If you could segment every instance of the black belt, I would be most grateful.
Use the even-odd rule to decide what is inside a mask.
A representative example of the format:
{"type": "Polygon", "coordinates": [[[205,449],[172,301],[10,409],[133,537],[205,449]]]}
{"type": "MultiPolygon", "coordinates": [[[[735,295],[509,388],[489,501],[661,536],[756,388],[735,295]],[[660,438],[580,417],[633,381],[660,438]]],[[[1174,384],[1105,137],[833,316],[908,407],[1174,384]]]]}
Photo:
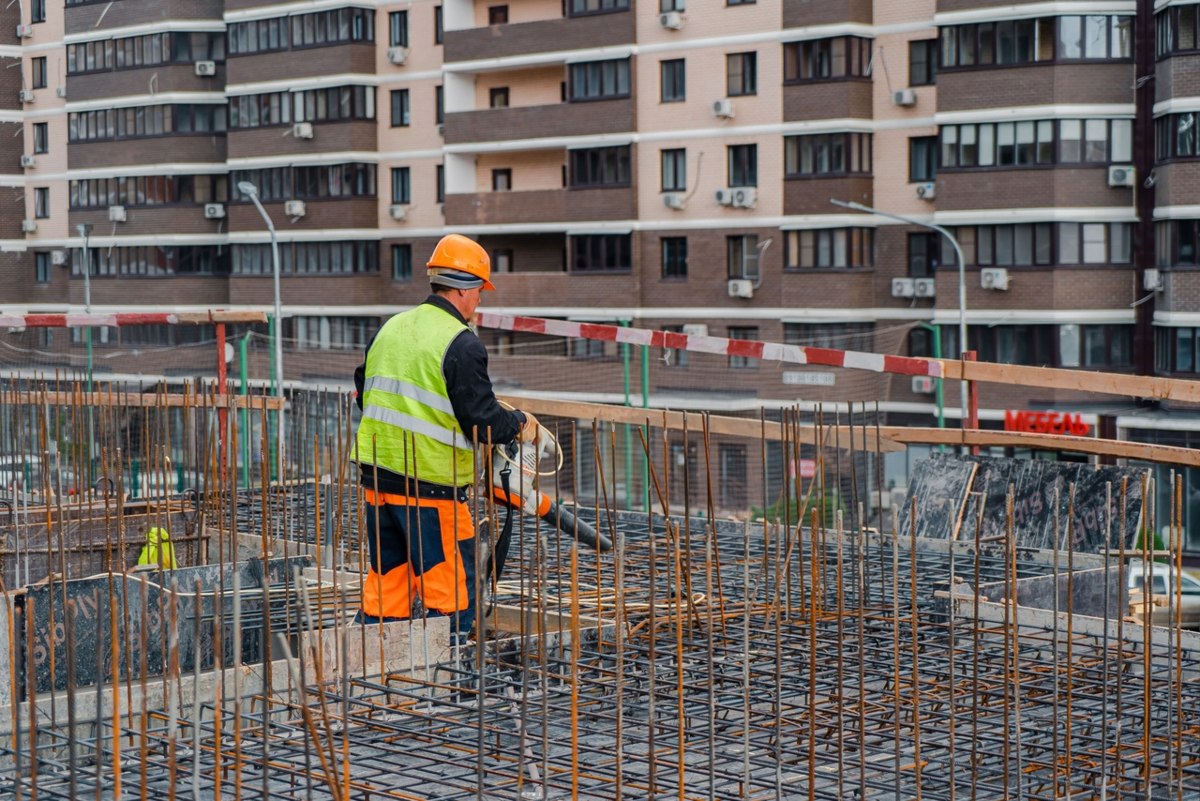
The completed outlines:
{"type": "Polygon", "coordinates": [[[455,500],[462,503],[468,502],[470,485],[457,487],[427,482],[396,474],[388,475],[386,483],[380,475],[379,487],[374,486],[372,471],[363,468],[364,485],[379,492],[433,500],[455,500]]]}

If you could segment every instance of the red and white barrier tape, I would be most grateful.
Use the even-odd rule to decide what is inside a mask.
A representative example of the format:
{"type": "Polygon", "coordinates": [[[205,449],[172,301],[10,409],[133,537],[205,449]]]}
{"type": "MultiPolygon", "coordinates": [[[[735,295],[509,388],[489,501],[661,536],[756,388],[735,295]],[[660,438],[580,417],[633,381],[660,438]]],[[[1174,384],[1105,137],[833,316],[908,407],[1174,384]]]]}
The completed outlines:
{"type": "Polygon", "coordinates": [[[179,324],[179,315],[168,313],[118,313],[116,314],[50,314],[10,315],[0,314],[0,327],[15,328],[79,327],[114,327],[159,324],[179,324]]]}
{"type": "Polygon", "coordinates": [[[943,377],[942,364],[937,360],[799,346],[776,343],[731,339],[608,325],[496,314],[480,311],[475,317],[479,327],[621,343],[720,355],[745,357],[777,362],[837,367],[903,375],[943,377]]]}

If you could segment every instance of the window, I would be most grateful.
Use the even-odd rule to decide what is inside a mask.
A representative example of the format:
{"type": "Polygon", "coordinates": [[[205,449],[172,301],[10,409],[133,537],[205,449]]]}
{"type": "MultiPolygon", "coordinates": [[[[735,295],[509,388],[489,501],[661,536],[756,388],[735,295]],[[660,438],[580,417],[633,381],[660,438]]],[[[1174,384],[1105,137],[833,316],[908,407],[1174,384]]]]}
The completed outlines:
{"type": "MultiPolygon", "coordinates": [[[[103,277],[188,274],[195,275],[227,275],[230,271],[230,247],[216,245],[188,246],[151,245],[144,247],[128,247],[94,248],[90,250],[92,277],[103,277]]],[[[83,262],[80,249],[72,249],[72,276],[83,275],[83,262]]],[[[267,256],[269,273],[271,256],[267,256]]],[[[269,252],[270,245],[261,245],[269,252]]],[[[176,326],[163,326],[170,329],[176,326]]]]}
{"type": "Polygon", "coordinates": [[[808,347],[866,352],[874,352],[873,333],[873,323],[796,324],[784,323],[784,344],[808,347]]]}
{"type": "Polygon", "coordinates": [[[625,97],[630,94],[630,63],[628,59],[618,59],[574,64],[570,64],[570,101],[576,101],[625,97]]]}
{"type": "Polygon", "coordinates": [[[1165,9],[1156,15],[1156,55],[1160,58],[1179,52],[1195,52],[1200,46],[1197,37],[1197,25],[1200,20],[1197,4],[1179,5],[1165,9]]]}
{"type": "Polygon", "coordinates": [[[373,41],[374,9],[339,9],[294,15],[289,17],[291,24],[291,45],[293,49],[324,46],[349,41],[373,41]]]}
{"type": "Polygon", "coordinates": [[[444,203],[445,199],[445,185],[444,176],[445,174],[443,165],[436,165],[436,201],[439,203],[444,203]]]}
{"type": "Polygon", "coordinates": [[[398,282],[408,282],[412,280],[412,248],[411,244],[392,245],[392,280],[398,282]]]}
{"type": "Polygon", "coordinates": [[[410,167],[400,167],[391,169],[391,202],[394,204],[409,204],[411,200],[410,167]]]}
{"type": "Polygon", "coordinates": [[[47,252],[39,252],[35,254],[35,282],[41,284],[49,283],[51,279],[51,254],[47,252]]]}
{"type": "Polygon", "coordinates": [[[757,95],[756,52],[727,54],[727,96],[757,95]]]}
{"type": "Polygon", "coordinates": [[[909,138],[909,154],[910,158],[909,181],[915,183],[933,182],[936,178],[937,166],[937,154],[938,140],[936,136],[909,138]]]}
{"type": "Polygon", "coordinates": [[[569,186],[576,187],[599,186],[622,186],[629,185],[631,179],[630,146],[570,150],[571,181],[569,186]]]}
{"type": "Polygon", "coordinates": [[[298,348],[304,350],[361,350],[365,348],[378,327],[378,318],[368,317],[296,316],[294,320],[294,332],[298,348]]]}
{"type": "MultiPolygon", "coordinates": [[[[230,23],[228,27],[228,44],[230,54],[238,55],[285,50],[289,48],[290,42],[289,34],[290,22],[287,17],[276,17],[267,19],[230,23]]],[[[309,26],[315,39],[315,27],[310,20],[309,26]]],[[[300,32],[303,33],[303,21],[300,22],[300,32]]],[[[373,25],[373,14],[368,17],[373,25]]]]}
{"type": "Polygon", "coordinates": [[[608,13],[618,11],[624,11],[629,9],[629,0],[569,0],[569,16],[579,16],[591,14],[608,13]]]}
{"type": "MultiPolygon", "coordinates": [[[[1032,266],[1090,264],[1129,264],[1132,260],[1132,225],[1127,223],[1056,223],[1045,222],[1004,225],[962,226],[952,229],[961,246],[968,266],[1032,266]]],[[[947,239],[942,238],[940,262],[946,265],[956,265],[956,256],[947,239]]]]}
{"type": "MultiPolygon", "coordinates": [[[[126,46],[131,56],[134,43],[139,45],[152,39],[158,43],[153,52],[157,57],[150,61],[151,64],[162,62],[163,42],[169,40],[167,34],[157,34],[147,37],[131,37],[114,41],[110,40],[94,41],[67,46],[67,74],[74,74],[112,70],[114,66],[114,44],[118,66],[141,66],[143,54],[142,48],[138,47],[138,64],[134,64],[131,57],[125,64],[126,46]]],[[[152,58],[152,51],[147,47],[145,51],[145,58],[152,58]]]]}
{"type": "Polygon", "coordinates": [[[435,122],[440,125],[444,123],[444,93],[443,86],[440,85],[435,88],[435,122]]]}
{"type": "Polygon", "coordinates": [[[871,40],[859,37],[847,36],[784,44],[784,71],[785,83],[816,80],[824,80],[868,76],[871,57],[871,40]]]}
{"type": "Polygon", "coordinates": [[[48,123],[43,122],[41,123],[33,123],[32,127],[33,131],[33,153],[38,154],[47,153],[49,149],[48,128],[48,123]]]}
{"type": "Polygon", "coordinates": [[[34,188],[34,217],[41,219],[48,218],[50,214],[49,188],[34,188]]]}
{"type": "Polygon", "coordinates": [[[661,239],[662,257],[662,278],[672,280],[687,280],[687,237],[665,237],[661,239]]]}
{"type": "Polygon", "coordinates": [[[739,235],[727,237],[727,263],[729,279],[748,279],[757,281],[760,277],[758,239],[758,235],[739,235]]]}
{"type": "Polygon", "coordinates": [[[660,62],[661,82],[661,102],[683,102],[686,98],[686,80],[685,59],[673,59],[660,62]]]}
{"type": "Polygon", "coordinates": [[[491,108],[504,108],[509,106],[509,87],[494,87],[489,89],[489,104],[491,108]]]}
{"type": "Polygon", "coordinates": [[[438,45],[442,44],[444,36],[443,15],[443,7],[439,5],[434,7],[434,43],[438,45]]]}
{"type": "Polygon", "coordinates": [[[686,191],[686,149],[681,148],[677,149],[661,150],[661,179],[662,191],[666,192],[677,191],[686,191]]]}
{"type": "Polygon", "coordinates": [[[501,5],[499,6],[492,6],[488,8],[488,24],[493,25],[508,24],[508,5],[501,5]]]}
{"type": "Polygon", "coordinates": [[[491,257],[492,267],[493,271],[500,273],[512,273],[514,270],[514,251],[511,249],[497,249],[492,252],[491,257]]]}
{"type": "MultiPolygon", "coordinates": [[[[375,10],[362,8],[340,8],[229,24],[229,53],[238,55],[326,46],[349,42],[374,43],[375,10]]],[[[408,45],[406,11],[389,14],[388,42],[390,46],[408,45]]],[[[193,47],[193,60],[202,56],[195,56],[193,47]]]]}
{"type": "Polygon", "coordinates": [[[838,133],[785,137],[785,175],[789,177],[834,174],[870,173],[872,168],[872,135],[868,133],[838,133]]]}
{"type": "MultiPolygon", "coordinates": [[[[101,208],[116,205],[135,207],[180,204],[225,203],[228,199],[229,178],[224,174],[204,175],[146,176],[119,177],[102,179],[73,180],[68,183],[70,209],[101,208]]],[[[261,177],[261,173],[271,171],[256,171],[256,178],[261,177]]]]}
{"type": "Polygon", "coordinates": [[[1161,373],[1200,373],[1200,334],[1200,329],[1189,327],[1161,327],[1155,326],[1156,342],[1156,370],[1161,373]]]}
{"type": "Polygon", "coordinates": [[[679,11],[686,11],[686,5],[685,0],[659,0],[660,12],[679,11]]]}
{"type": "Polygon", "coordinates": [[[569,343],[569,356],[573,359],[594,359],[615,358],[618,354],[616,343],[597,340],[579,339],[571,339],[569,343]]]}
{"type": "Polygon", "coordinates": [[[392,127],[397,127],[408,126],[410,122],[409,89],[400,89],[390,91],[391,107],[391,123],[392,127]]]}
{"type": "Polygon", "coordinates": [[[938,41],[935,39],[909,41],[909,86],[919,86],[932,85],[936,83],[936,65],[938,41]]]}
{"type": "Polygon", "coordinates": [[[511,191],[512,187],[512,169],[504,168],[506,169],[492,169],[492,191],[511,191]]]}
{"type": "Polygon", "coordinates": [[[735,145],[728,147],[728,183],[729,187],[757,186],[757,145],[735,145]]]}
{"type": "MultiPolygon", "coordinates": [[[[67,74],[73,74],[138,68],[168,63],[188,63],[199,60],[210,60],[222,63],[225,59],[226,35],[220,32],[176,32],[151,34],[67,45],[67,74]]],[[[240,23],[240,25],[265,25],[266,21],[252,23],[240,23]]],[[[283,48],[286,48],[286,27],[284,33],[283,48]]],[[[238,30],[234,24],[230,30],[238,30]]]]}
{"type": "Polygon", "coordinates": [[[407,47],[409,43],[408,12],[404,10],[389,13],[389,46],[400,46],[407,47]]]}
{"type": "Polygon", "coordinates": [[[941,126],[941,169],[984,167],[1010,168],[1052,164],[1129,162],[1132,157],[1132,120],[1080,119],[1066,119],[1057,121],[1047,120],[941,126]]]}
{"type": "Polygon", "coordinates": [[[727,0],[727,5],[730,6],[745,5],[754,4],[757,0],[727,0]]]}
{"type": "Polygon", "coordinates": [[[230,126],[234,128],[250,128],[274,125],[289,125],[294,122],[325,122],[375,119],[375,88],[363,86],[342,86],[295,92],[279,92],[257,95],[235,96],[229,99],[230,126]]]}
{"type": "Polygon", "coordinates": [[[31,17],[31,23],[46,22],[46,0],[32,0],[30,7],[31,17]]]}
{"type": "Polygon", "coordinates": [[[605,234],[603,235],[576,235],[570,237],[571,242],[572,262],[571,269],[576,272],[625,272],[632,269],[631,234],[605,234]]]}
{"type": "MultiPolygon", "coordinates": [[[[728,338],[734,340],[759,341],[759,329],[755,327],[729,327],[728,332],[728,338]]],[[[729,355],[728,360],[728,367],[738,369],[757,369],[760,361],[756,358],[740,355],[729,355]]]]}
{"type": "MultiPolygon", "coordinates": [[[[378,273],[378,241],[347,240],[292,243],[281,243],[279,249],[281,274],[335,274],[378,273]]],[[[239,245],[232,247],[232,273],[242,275],[271,275],[273,270],[271,247],[267,244],[239,245]]]]}
{"type": "Polygon", "coordinates": [[[1127,16],[1089,15],[1085,16],[1065,16],[980,23],[940,28],[940,67],[944,69],[1085,59],[1098,60],[1132,59],[1132,37],[1133,17],[1127,16]]]}
{"type": "Polygon", "coordinates": [[[1160,161],[1171,159],[1193,159],[1200,158],[1200,149],[1197,145],[1197,112],[1185,112],[1165,115],[1156,119],[1156,158],[1160,161]]]}
{"type": "Polygon", "coordinates": [[[939,234],[930,232],[915,232],[907,234],[909,267],[908,274],[912,277],[934,277],[938,262],[938,244],[939,234]]]}
{"type": "Polygon", "coordinates": [[[682,346],[678,348],[670,347],[664,347],[663,351],[662,362],[667,368],[679,368],[686,369],[688,365],[688,351],[682,348],[684,341],[672,342],[672,335],[683,335],[683,326],[678,324],[673,326],[665,326],[661,329],[667,335],[665,344],[669,346],[676,344],[682,346]]]}
{"type": "Polygon", "coordinates": [[[46,87],[48,78],[47,73],[47,57],[36,57],[31,59],[31,88],[37,89],[46,87]]]}
{"type": "Polygon", "coordinates": [[[1163,268],[1179,265],[1196,265],[1200,256],[1197,246],[1200,227],[1200,220],[1193,219],[1189,220],[1182,219],[1156,222],[1156,266],[1163,268]]]}
{"type": "Polygon", "coordinates": [[[1132,325],[1088,325],[1068,324],[1058,326],[1058,362],[1061,367],[1127,368],[1132,366],[1132,325]]]}
{"type": "Polygon", "coordinates": [[[786,231],[786,269],[835,268],[873,267],[874,245],[874,228],[834,228],[786,231]]]}

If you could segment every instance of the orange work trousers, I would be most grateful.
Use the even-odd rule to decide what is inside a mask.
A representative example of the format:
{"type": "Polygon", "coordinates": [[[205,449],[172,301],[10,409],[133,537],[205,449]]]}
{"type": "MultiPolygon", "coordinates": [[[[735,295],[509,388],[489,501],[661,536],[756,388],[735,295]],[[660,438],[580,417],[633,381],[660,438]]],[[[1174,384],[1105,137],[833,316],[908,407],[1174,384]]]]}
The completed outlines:
{"type": "Polygon", "coordinates": [[[475,531],[468,504],[452,500],[419,499],[365,489],[364,496],[368,506],[364,511],[370,558],[369,571],[362,590],[362,621],[409,619],[415,598],[420,598],[428,616],[451,616],[451,632],[466,635],[473,624],[475,611],[475,531]]]}

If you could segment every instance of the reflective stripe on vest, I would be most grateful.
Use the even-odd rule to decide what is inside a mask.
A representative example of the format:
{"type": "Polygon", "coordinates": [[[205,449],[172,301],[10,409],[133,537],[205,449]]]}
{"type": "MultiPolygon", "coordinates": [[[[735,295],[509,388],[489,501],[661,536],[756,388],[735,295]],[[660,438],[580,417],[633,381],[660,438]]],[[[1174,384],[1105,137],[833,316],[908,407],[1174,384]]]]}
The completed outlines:
{"type": "Polygon", "coordinates": [[[451,343],[466,327],[458,318],[435,306],[425,304],[393,317],[381,328],[367,355],[363,399],[363,416],[357,436],[358,462],[369,466],[373,459],[381,468],[432,483],[461,486],[472,482],[474,466],[473,446],[459,426],[448,393],[442,369],[445,354],[451,343]]]}

